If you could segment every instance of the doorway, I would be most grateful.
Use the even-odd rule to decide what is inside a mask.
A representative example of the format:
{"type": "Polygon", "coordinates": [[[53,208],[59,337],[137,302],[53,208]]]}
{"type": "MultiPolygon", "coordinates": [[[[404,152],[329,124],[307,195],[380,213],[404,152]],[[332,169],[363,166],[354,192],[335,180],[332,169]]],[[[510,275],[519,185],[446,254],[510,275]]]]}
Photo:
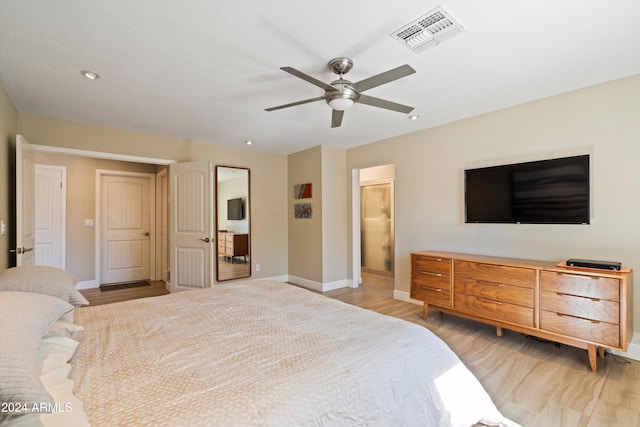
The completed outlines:
{"type": "Polygon", "coordinates": [[[393,182],[360,185],[361,201],[360,217],[361,225],[361,266],[363,271],[394,277],[394,260],[393,251],[394,247],[393,220],[393,208],[392,204],[393,194],[393,182]]]}
{"type": "Polygon", "coordinates": [[[96,210],[97,216],[96,232],[99,232],[96,246],[99,247],[99,260],[100,284],[123,283],[155,279],[155,219],[151,207],[155,208],[155,176],[151,174],[108,171],[100,170],[96,172],[99,177],[96,201],[99,205],[96,210]]]}
{"type": "Polygon", "coordinates": [[[395,264],[394,204],[394,187],[395,169],[394,164],[360,169],[360,204],[359,214],[360,230],[360,271],[363,286],[373,288],[379,291],[392,292],[394,288],[395,264]]]}

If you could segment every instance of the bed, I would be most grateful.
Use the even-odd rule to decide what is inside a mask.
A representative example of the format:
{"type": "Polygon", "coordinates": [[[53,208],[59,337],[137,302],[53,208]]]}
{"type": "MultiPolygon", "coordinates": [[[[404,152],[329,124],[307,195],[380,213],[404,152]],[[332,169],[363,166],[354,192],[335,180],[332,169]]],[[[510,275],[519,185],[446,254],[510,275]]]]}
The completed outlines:
{"type": "MultiPolygon", "coordinates": [[[[476,424],[511,426],[517,425],[500,414],[481,385],[446,344],[422,326],[346,304],[288,284],[266,280],[253,280],[157,297],[75,309],[73,324],[78,326],[64,338],[80,342],[70,361],[73,395],[56,399],[76,399],[72,411],[53,411],[59,420],[72,414],[75,418],[59,425],[270,426],[468,426],[476,424]]],[[[7,420],[17,425],[33,415],[42,426],[50,415],[31,414],[7,420]]]]}

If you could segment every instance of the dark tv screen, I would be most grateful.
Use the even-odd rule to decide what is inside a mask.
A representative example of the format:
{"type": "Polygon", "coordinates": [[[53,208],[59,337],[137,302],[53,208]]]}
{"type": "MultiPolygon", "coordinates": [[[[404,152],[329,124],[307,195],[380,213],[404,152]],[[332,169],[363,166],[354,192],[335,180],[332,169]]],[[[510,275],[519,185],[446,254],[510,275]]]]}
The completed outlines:
{"type": "Polygon", "coordinates": [[[465,170],[465,223],[521,223],[544,224],[590,224],[589,155],[570,157],[465,170]]]}
{"type": "Polygon", "coordinates": [[[244,217],[244,210],[242,198],[237,198],[233,199],[227,199],[227,220],[242,220],[244,217]]]}

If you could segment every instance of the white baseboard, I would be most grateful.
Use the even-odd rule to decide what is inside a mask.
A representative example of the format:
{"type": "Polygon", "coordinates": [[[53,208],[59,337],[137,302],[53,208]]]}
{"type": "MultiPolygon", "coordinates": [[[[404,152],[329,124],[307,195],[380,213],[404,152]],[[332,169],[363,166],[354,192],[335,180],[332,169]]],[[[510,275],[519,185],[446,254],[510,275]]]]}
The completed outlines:
{"type": "Polygon", "coordinates": [[[320,292],[325,292],[341,288],[352,287],[352,281],[347,279],[331,282],[322,283],[302,278],[295,276],[289,275],[287,281],[293,284],[307,288],[313,290],[320,292]]]}
{"type": "Polygon", "coordinates": [[[393,295],[394,299],[419,305],[423,305],[423,302],[418,300],[412,299],[411,300],[409,292],[396,290],[394,289],[393,295]]]}
{"type": "Polygon", "coordinates": [[[82,281],[77,283],[75,287],[79,290],[86,289],[99,288],[99,283],[95,280],[89,280],[87,281],[82,281]]]}
{"type": "Polygon", "coordinates": [[[287,282],[289,278],[289,276],[287,275],[280,275],[282,276],[262,277],[252,277],[251,281],[252,280],[270,280],[282,282],[287,282]]]}
{"type": "Polygon", "coordinates": [[[612,353],[623,357],[635,360],[640,361],[640,332],[634,332],[631,343],[629,344],[627,352],[623,353],[618,351],[612,350],[612,353]]]}

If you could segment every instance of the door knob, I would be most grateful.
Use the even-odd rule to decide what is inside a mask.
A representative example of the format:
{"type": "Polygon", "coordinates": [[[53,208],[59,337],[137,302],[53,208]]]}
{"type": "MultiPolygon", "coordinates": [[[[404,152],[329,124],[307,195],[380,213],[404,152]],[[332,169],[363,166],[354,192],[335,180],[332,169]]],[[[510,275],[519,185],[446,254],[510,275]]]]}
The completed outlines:
{"type": "Polygon", "coordinates": [[[210,241],[211,240],[207,237],[203,239],[198,239],[206,243],[209,243],[210,241]]]}
{"type": "Polygon", "coordinates": [[[150,233],[149,232],[145,232],[143,235],[147,237],[151,236],[150,235],[150,233]]]}
{"type": "Polygon", "coordinates": [[[10,253],[14,253],[21,254],[29,252],[33,250],[33,248],[28,248],[22,247],[20,248],[14,249],[10,249],[9,251],[10,253]]]}

